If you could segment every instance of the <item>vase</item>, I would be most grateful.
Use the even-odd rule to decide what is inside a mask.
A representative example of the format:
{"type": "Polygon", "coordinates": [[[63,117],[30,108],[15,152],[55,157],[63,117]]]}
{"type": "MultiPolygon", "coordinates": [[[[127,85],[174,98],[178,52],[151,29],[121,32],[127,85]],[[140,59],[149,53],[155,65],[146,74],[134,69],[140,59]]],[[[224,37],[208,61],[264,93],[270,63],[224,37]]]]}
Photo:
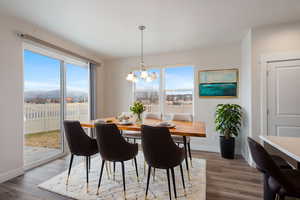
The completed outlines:
{"type": "Polygon", "coordinates": [[[137,113],[136,116],[136,124],[142,124],[142,113],[137,113]]]}

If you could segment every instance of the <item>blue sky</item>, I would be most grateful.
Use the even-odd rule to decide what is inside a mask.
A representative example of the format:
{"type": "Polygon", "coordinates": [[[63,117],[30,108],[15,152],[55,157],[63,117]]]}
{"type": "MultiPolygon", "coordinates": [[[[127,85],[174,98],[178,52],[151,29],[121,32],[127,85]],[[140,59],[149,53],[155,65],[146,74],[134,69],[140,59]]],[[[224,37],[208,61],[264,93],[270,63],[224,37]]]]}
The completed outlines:
{"type": "MultiPolygon", "coordinates": [[[[194,80],[194,74],[193,67],[189,66],[185,66],[183,67],[179,67],[165,68],[165,76],[166,83],[165,81],[166,88],[167,90],[182,89],[189,89],[193,88],[194,80]]],[[[137,84],[137,89],[149,89],[158,90],[159,86],[159,79],[156,80],[149,83],[148,82],[140,81],[137,84]]],[[[153,69],[155,70],[148,70],[151,72],[155,72],[159,75],[159,70],[157,69],[153,69]]]]}
{"type": "MultiPolygon", "coordinates": [[[[38,54],[32,52],[28,50],[24,50],[24,77],[25,83],[24,85],[25,91],[39,90],[48,91],[52,90],[56,90],[60,88],[60,61],[55,59],[38,54]]],[[[67,81],[66,79],[67,90],[85,91],[86,93],[88,90],[88,70],[89,69],[69,64],[67,64],[67,75],[66,73],[67,81]]]]}
{"type": "MultiPolygon", "coordinates": [[[[59,89],[60,85],[60,61],[58,60],[25,50],[24,53],[24,69],[25,91],[40,90],[46,91],[59,89]]],[[[189,66],[179,67],[165,68],[166,80],[166,90],[183,89],[189,89],[193,88],[193,82],[194,76],[193,67],[189,66]]],[[[67,81],[66,79],[67,90],[78,91],[88,91],[88,72],[87,68],[85,68],[69,64],[67,64],[67,75],[66,73],[67,81]]],[[[158,78],[158,79],[149,83],[148,82],[140,81],[137,84],[137,89],[149,89],[158,90],[159,86],[160,77],[158,78]]],[[[160,76],[159,71],[158,69],[154,69],[149,72],[156,72],[160,76]]]]}

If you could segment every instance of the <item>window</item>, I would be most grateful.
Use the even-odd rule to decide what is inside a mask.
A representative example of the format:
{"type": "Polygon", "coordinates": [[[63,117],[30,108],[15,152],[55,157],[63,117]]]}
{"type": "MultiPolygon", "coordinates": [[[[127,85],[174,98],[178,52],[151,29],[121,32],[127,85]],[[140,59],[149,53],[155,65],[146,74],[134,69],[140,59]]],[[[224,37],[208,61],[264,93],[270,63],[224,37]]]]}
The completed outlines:
{"type": "Polygon", "coordinates": [[[148,71],[152,72],[156,72],[160,77],[156,80],[151,82],[139,81],[135,83],[134,88],[134,100],[138,100],[144,103],[148,112],[160,112],[164,114],[175,113],[189,113],[193,114],[193,102],[194,80],[194,74],[193,67],[189,66],[185,66],[183,67],[169,67],[158,69],[152,69],[148,71]]]}
{"type": "Polygon", "coordinates": [[[165,68],[165,79],[164,98],[165,96],[164,103],[164,114],[173,113],[193,113],[193,94],[194,76],[193,67],[175,67],[173,68],[165,68]]]}
{"type": "Polygon", "coordinates": [[[134,97],[135,95],[135,100],[142,101],[146,108],[146,111],[151,112],[159,112],[160,110],[160,70],[158,69],[153,69],[148,71],[153,72],[155,72],[158,76],[159,77],[155,80],[151,82],[148,82],[139,80],[135,85],[135,92],[134,97]]]}

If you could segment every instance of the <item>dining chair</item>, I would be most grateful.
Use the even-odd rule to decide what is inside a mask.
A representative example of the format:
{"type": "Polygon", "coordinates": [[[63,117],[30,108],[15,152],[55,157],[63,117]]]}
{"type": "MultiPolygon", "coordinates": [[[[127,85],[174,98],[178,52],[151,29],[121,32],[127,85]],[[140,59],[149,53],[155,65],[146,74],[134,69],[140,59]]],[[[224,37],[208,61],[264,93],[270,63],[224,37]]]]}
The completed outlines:
{"type": "MultiPolygon", "coordinates": [[[[141,135],[139,131],[129,131],[125,130],[127,131],[122,130],[121,132],[123,137],[129,142],[131,140],[133,140],[133,143],[136,143],[136,140],[140,140],[141,139],[141,135]]],[[[124,114],[128,116],[132,116],[133,115],[129,112],[125,112],[121,113],[124,114]]]]}
{"type": "Polygon", "coordinates": [[[162,114],[159,112],[145,112],[144,115],[144,119],[154,119],[161,120],[162,118],[162,114]]]}
{"type": "MultiPolygon", "coordinates": [[[[136,143],[136,140],[140,140],[141,138],[141,133],[137,131],[122,131],[122,133],[123,137],[127,139],[128,142],[131,139],[133,139],[134,142],[132,143],[136,143]]],[[[161,114],[159,113],[154,113],[146,112],[145,111],[143,119],[144,118],[145,119],[158,119],[158,121],[161,117],[161,114]]]]}
{"type": "Polygon", "coordinates": [[[95,123],[98,148],[102,158],[102,162],[99,180],[98,185],[97,196],[100,188],[104,165],[106,161],[114,162],[114,174],[115,172],[115,166],[116,162],[120,162],[122,167],[123,187],[125,198],[126,196],[125,171],[125,167],[124,162],[129,160],[134,159],[135,166],[137,178],[138,182],[139,180],[136,156],[137,156],[138,152],[138,144],[128,143],[122,136],[118,127],[114,124],[99,124],[95,123]]]}
{"type": "Polygon", "coordinates": [[[287,166],[282,166],[282,162],[280,161],[281,165],[278,165],[269,153],[265,150],[263,146],[258,143],[254,140],[248,137],[248,142],[251,154],[254,161],[258,170],[262,172],[264,175],[266,187],[264,189],[264,200],[273,200],[275,199],[284,200],[286,196],[300,198],[300,184],[299,186],[300,178],[300,170],[295,170],[287,166]]]}
{"type": "MultiPolygon", "coordinates": [[[[176,121],[181,121],[192,122],[193,120],[193,116],[192,114],[184,113],[175,113],[177,114],[172,114],[171,120],[176,121]]],[[[192,167],[192,157],[190,144],[191,140],[191,138],[187,136],[186,139],[186,148],[188,152],[191,165],[192,167]]],[[[175,143],[179,144],[177,145],[183,144],[181,145],[185,145],[184,140],[182,136],[172,136],[173,139],[175,143]]]]}
{"type": "Polygon", "coordinates": [[[171,199],[170,176],[170,170],[171,172],[173,182],[173,186],[175,198],[177,198],[176,186],[174,170],[175,166],[180,166],[181,177],[184,190],[185,190],[185,185],[182,166],[182,163],[185,157],[184,149],[177,146],[174,142],[172,138],[168,128],[164,127],[157,127],[142,125],[141,129],[142,143],[143,154],[148,165],[148,170],[146,190],[145,198],[147,198],[148,191],[149,187],[149,182],[151,174],[151,168],[161,169],[165,169],[167,174],[168,183],[169,197],[171,199]]]}
{"type": "Polygon", "coordinates": [[[84,156],[86,159],[86,176],[87,190],[88,192],[89,176],[89,172],[91,165],[91,161],[90,157],[98,152],[97,142],[96,139],[93,139],[88,136],[85,132],[81,126],[79,121],[65,120],[64,120],[63,124],[64,126],[65,134],[67,141],[71,154],[71,158],[70,160],[68,173],[66,185],[68,183],[71,171],[74,155],[79,156],[84,156]]]}

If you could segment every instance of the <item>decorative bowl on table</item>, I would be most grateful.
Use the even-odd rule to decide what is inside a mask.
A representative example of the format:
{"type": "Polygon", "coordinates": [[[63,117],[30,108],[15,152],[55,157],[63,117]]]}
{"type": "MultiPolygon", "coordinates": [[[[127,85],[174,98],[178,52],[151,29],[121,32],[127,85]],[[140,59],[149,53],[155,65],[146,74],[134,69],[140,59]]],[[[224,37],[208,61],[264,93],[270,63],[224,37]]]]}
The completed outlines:
{"type": "Polygon", "coordinates": [[[170,122],[164,121],[162,122],[160,122],[155,125],[159,127],[160,127],[175,128],[176,126],[176,125],[170,122]]]}
{"type": "Polygon", "coordinates": [[[116,118],[118,122],[117,123],[121,125],[131,125],[132,123],[131,119],[130,121],[131,118],[132,117],[123,113],[119,115],[116,117],[116,118]]]}
{"type": "Polygon", "coordinates": [[[106,121],[102,119],[96,119],[94,122],[98,124],[102,124],[106,123],[106,121]]]}

